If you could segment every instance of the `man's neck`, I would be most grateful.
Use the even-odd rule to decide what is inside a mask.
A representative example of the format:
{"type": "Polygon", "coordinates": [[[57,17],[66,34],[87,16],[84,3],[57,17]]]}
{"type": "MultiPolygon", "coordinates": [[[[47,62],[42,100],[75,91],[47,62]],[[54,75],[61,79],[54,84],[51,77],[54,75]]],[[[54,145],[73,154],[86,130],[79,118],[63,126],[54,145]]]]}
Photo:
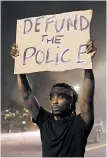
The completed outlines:
{"type": "Polygon", "coordinates": [[[66,115],[68,116],[54,116],[54,119],[57,120],[63,120],[61,121],[66,120],[70,120],[68,119],[72,116],[70,115],[66,115]]]}

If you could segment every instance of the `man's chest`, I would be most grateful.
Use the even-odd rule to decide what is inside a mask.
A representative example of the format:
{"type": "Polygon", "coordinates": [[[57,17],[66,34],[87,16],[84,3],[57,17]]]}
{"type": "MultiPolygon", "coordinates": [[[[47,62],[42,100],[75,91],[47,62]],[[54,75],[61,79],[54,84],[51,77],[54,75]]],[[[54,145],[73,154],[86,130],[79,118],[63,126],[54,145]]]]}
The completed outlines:
{"type": "Polygon", "coordinates": [[[75,138],[75,141],[78,137],[82,136],[82,132],[80,128],[75,125],[75,122],[73,122],[63,123],[65,124],[53,122],[52,123],[48,122],[45,124],[44,125],[41,131],[41,137],[43,142],[51,143],[54,142],[58,142],[56,143],[64,141],[66,142],[67,141],[69,142],[74,140],[75,138]]]}

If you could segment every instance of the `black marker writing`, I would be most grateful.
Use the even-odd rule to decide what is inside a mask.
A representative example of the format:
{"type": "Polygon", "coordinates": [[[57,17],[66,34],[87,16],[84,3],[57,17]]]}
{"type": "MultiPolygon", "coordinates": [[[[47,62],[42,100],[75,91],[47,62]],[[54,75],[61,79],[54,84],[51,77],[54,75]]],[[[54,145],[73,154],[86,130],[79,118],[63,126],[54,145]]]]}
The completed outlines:
{"type": "Polygon", "coordinates": [[[34,47],[28,47],[30,48],[26,48],[24,52],[23,63],[23,65],[27,65],[26,64],[27,59],[28,59],[33,56],[36,52],[36,48],[34,47]],[[32,51],[31,55],[27,55],[27,54],[29,50],[33,50],[32,51]]]}
{"type": "Polygon", "coordinates": [[[81,53],[82,54],[86,53],[84,52],[83,52],[80,50],[84,47],[86,47],[86,44],[82,44],[84,45],[80,45],[78,51],[77,59],[77,63],[82,63],[86,61],[80,60],[81,53]]]}
{"type": "Polygon", "coordinates": [[[42,17],[38,17],[35,22],[35,32],[40,32],[40,29],[36,28],[40,25],[40,22],[37,22],[41,19],[44,18],[43,15],[42,17]]]}
{"type": "Polygon", "coordinates": [[[48,48],[46,56],[46,63],[53,62],[54,60],[49,61],[49,55],[50,53],[48,48]]]}
{"type": "Polygon", "coordinates": [[[47,33],[48,27],[49,24],[54,22],[54,20],[52,20],[56,17],[54,16],[52,16],[46,19],[45,33],[46,31],[47,33]]]}
{"type": "Polygon", "coordinates": [[[81,15],[80,18],[80,30],[82,31],[88,28],[90,23],[89,22],[87,18],[81,15]],[[83,18],[85,20],[87,24],[86,25],[83,29],[83,18]]]}
{"type": "Polygon", "coordinates": [[[23,61],[23,65],[26,65],[27,60],[34,56],[35,58],[35,62],[39,65],[43,63],[48,63],[52,62],[56,65],[59,65],[57,64],[61,61],[62,62],[68,62],[71,60],[69,59],[70,60],[66,60],[64,59],[67,52],[68,54],[70,49],[67,49],[62,52],[58,53],[55,54],[54,59],[48,59],[51,58],[51,53],[49,49],[48,48],[46,52],[45,52],[39,49],[38,51],[37,49],[33,47],[28,47],[30,48],[26,48],[24,52],[23,61]],[[32,54],[29,53],[30,51],[31,53],[32,54]],[[31,55],[28,55],[29,54],[31,55]]]}
{"type": "Polygon", "coordinates": [[[73,23],[71,18],[68,18],[67,21],[67,31],[70,31],[70,27],[73,28],[75,29],[73,30],[77,30],[77,26],[76,28],[77,22],[77,15],[75,15],[75,18],[73,23]]]}
{"type": "Polygon", "coordinates": [[[63,53],[61,57],[61,61],[64,62],[69,62],[70,60],[70,59],[67,61],[64,60],[64,56],[67,51],[69,51],[69,49],[66,49],[63,53]]]}
{"type": "Polygon", "coordinates": [[[41,40],[42,38],[42,43],[48,44],[49,43],[55,44],[53,43],[57,44],[60,44],[61,42],[61,38],[65,36],[63,35],[57,35],[50,37],[47,35],[42,35],[41,40]]]}
{"type": "Polygon", "coordinates": [[[59,30],[58,31],[57,20],[55,22],[55,26],[56,32],[59,32],[63,29],[65,20],[64,18],[62,21],[62,23],[59,30]]]}
{"type": "Polygon", "coordinates": [[[32,19],[27,19],[25,20],[24,21],[24,29],[23,34],[25,34],[31,31],[33,24],[31,20],[32,19]],[[26,31],[26,25],[29,24],[29,27],[26,31]]]}
{"type": "Polygon", "coordinates": [[[35,60],[38,65],[42,63],[44,61],[45,55],[43,51],[39,50],[38,50],[35,56],[35,60]],[[38,61],[38,58],[39,54],[43,56],[41,57],[43,57],[41,61],[38,61]]]}

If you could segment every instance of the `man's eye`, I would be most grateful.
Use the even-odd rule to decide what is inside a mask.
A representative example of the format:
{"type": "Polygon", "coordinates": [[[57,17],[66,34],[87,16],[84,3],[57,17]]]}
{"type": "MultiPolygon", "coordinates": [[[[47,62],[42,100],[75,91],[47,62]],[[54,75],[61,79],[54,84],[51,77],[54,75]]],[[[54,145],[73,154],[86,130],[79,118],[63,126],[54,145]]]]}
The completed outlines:
{"type": "Polygon", "coordinates": [[[52,100],[55,98],[53,97],[49,98],[52,100]]]}
{"type": "Polygon", "coordinates": [[[54,100],[55,96],[51,96],[50,99],[53,100],[54,100]]]}
{"type": "Polygon", "coordinates": [[[59,96],[59,99],[63,99],[64,97],[63,96],[59,96]]]}

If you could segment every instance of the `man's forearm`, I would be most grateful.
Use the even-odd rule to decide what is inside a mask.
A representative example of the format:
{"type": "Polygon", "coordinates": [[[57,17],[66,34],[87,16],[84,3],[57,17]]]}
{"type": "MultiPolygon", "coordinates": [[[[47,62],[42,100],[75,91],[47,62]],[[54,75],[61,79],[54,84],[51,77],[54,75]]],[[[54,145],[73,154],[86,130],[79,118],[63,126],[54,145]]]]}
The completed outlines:
{"type": "Polygon", "coordinates": [[[91,69],[85,69],[84,72],[85,70],[84,79],[83,93],[83,97],[84,101],[88,103],[93,101],[94,91],[95,85],[94,81],[94,77],[93,70],[91,69]]]}
{"type": "Polygon", "coordinates": [[[94,80],[94,76],[93,71],[92,69],[86,69],[84,70],[85,72],[85,76],[83,77],[88,78],[90,78],[88,79],[94,80]]]}
{"type": "Polygon", "coordinates": [[[22,97],[24,98],[22,99],[27,99],[25,98],[29,95],[28,94],[32,92],[32,91],[29,81],[27,77],[27,75],[23,74],[19,74],[17,75],[18,87],[22,97]]]}
{"type": "Polygon", "coordinates": [[[21,75],[17,75],[18,85],[19,90],[23,99],[24,99],[24,101],[27,106],[27,107],[31,113],[32,116],[36,116],[34,117],[36,118],[39,112],[40,107],[38,101],[37,100],[32,93],[32,91],[29,81],[27,77],[27,75],[23,74],[19,74],[21,75]]]}
{"type": "Polygon", "coordinates": [[[89,69],[86,69],[84,73],[85,73],[84,76],[83,92],[83,95],[80,106],[81,115],[85,122],[89,124],[93,121],[94,117],[94,105],[93,101],[94,95],[94,86],[95,86],[94,82],[94,78],[93,71],[89,69]]]}

